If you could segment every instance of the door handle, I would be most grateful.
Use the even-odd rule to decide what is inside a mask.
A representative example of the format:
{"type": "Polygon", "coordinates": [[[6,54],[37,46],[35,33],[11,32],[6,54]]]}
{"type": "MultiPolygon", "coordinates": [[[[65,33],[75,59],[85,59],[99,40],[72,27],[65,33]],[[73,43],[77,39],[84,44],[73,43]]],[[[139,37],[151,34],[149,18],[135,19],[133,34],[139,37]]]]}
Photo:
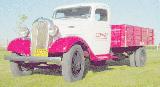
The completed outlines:
{"type": "Polygon", "coordinates": [[[75,28],[75,26],[68,26],[68,28],[75,28]]]}

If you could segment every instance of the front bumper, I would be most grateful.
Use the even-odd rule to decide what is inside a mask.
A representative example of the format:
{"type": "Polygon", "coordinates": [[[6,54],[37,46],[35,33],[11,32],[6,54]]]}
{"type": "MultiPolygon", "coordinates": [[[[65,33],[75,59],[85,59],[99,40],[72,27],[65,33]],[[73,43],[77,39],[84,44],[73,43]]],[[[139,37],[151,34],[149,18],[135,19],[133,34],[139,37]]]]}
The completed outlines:
{"type": "Polygon", "coordinates": [[[62,58],[60,57],[41,57],[27,56],[20,56],[16,55],[13,55],[9,56],[5,56],[5,60],[14,61],[22,61],[28,63],[32,62],[31,63],[45,62],[53,62],[51,63],[56,64],[60,65],[62,60],[62,58]]]}

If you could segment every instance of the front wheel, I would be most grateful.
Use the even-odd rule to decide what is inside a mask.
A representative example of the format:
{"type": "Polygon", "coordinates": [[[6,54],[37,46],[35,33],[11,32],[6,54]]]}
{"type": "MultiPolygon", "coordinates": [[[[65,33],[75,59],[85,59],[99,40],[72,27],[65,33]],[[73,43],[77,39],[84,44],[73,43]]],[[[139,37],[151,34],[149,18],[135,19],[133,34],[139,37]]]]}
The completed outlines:
{"type": "Polygon", "coordinates": [[[22,65],[16,62],[12,61],[10,63],[11,71],[14,76],[21,76],[28,75],[32,74],[32,70],[22,66],[22,65]]]}
{"type": "Polygon", "coordinates": [[[84,56],[83,51],[80,45],[74,45],[68,52],[63,54],[62,65],[62,74],[64,77],[64,79],[70,82],[76,81],[82,79],[84,74],[85,64],[85,60],[84,56]]]}

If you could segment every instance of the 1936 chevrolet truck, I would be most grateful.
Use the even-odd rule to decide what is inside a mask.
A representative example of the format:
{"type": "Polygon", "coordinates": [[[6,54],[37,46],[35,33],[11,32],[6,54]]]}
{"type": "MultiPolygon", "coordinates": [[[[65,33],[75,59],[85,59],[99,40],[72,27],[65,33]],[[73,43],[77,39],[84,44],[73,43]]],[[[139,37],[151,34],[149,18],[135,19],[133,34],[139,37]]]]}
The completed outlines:
{"type": "Polygon", "coordinates": [[[129,60],[129,65],[137,67],[144,66],[146,60],[145,45],[154,45],[154,34],[153,29],[146,28],[130,25],[125,24],[117,25],[110,25],[110,11],[108,7],[104,4],[98,3],[87,3],[85,4],[80,4],[70,5],[59,7],[54,9],[53,20],[51,20],[44,18],[39,18],[33,22],[33,26],[30,32],[27,27],[22,27],[20,33],[21,37],[15,39],[10,42],[8,46],[7,50],[13,54],[10,56],[6,56],[5,59],[10,61],[11,65],[11,70],[14,75],[19,76],[29,74],[31,74],[34,69],[44,67],[42,68],[52,69],[52,65],[56,64],[61,66],[62,74],[65,80],[70,81],[74,81],[82,79],[87,68],[91,61],[93,65],[97,66],[105,64],[106,61],[111,60],[117,61],[126,58],[129,60]]]}

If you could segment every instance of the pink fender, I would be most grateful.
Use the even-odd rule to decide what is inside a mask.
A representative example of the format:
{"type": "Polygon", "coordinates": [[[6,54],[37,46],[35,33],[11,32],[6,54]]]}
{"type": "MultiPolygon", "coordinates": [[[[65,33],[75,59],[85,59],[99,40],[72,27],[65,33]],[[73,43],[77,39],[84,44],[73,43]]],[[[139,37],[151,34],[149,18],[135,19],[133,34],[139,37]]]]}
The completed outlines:
{"type": "Polygon", "coordinates": [[[76,36],[72,37],[71,36],[69,37],[60,38],[54,42],[51,43],[49,47],[49,52],[52,53],[64,53],[68,51],[73,45],[79,42],[84,43],[82,44],[86,44],[86,42],[82,39],[78,37],[74,37],[76,36]]]}
{"type": "Polygon", "coordinates": [[[75,44],[80,44],[78,45],[84,46],[82,48],[87,50],[89,52],[85,55],[90,55],[90,59],[95,61],[96,59],[97,61],[97,58],[93,53],[86,42],[81,38],[76,36],[71,36],[69,37],[61,38],[50,44],[49,49],[49,53],[54,53],[52,54],[59,53],[63,53],[68,52],[71,47],[75,44]]]}
{"type": "Polygon", "coordinates": [[[9,43],[9,44],[7,48],[7,50],[13,52],[11,53],[15,53],[22,54],[28,56],[30,55],[30,39],[18,38],[13,40],[9,43]]]}

